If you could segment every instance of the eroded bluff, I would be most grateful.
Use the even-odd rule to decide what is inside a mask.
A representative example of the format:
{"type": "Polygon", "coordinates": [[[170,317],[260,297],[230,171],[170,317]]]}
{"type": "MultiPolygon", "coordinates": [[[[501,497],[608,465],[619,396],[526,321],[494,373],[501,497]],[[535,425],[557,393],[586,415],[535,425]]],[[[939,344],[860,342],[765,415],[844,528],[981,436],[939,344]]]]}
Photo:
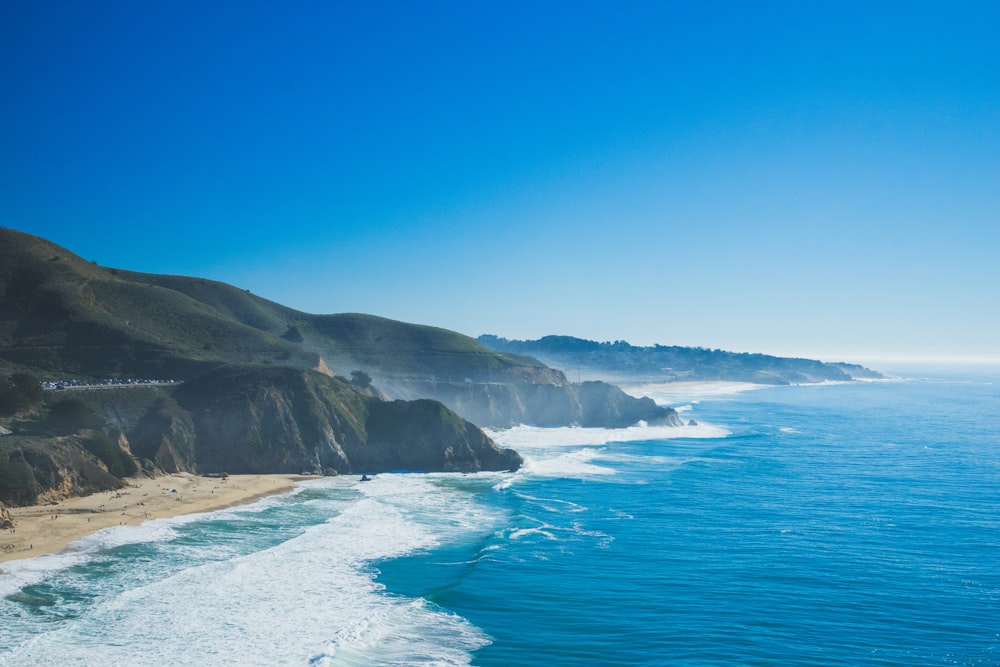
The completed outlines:
{"type": "Polygon", "coordinates": [[[329,474],[374,473],[396,470],[463,472],[486,470],[516,470],[523,459],[513,450],[499,448],[480,429],[433,400],[386,401],[358,392],[346,382],[309,370],[269,367],[224,367],[185,383],[170,397],[162,399],[129,433],[134,455],[150,459],[166,471],[250,473],[316,472],[329,474]]]}
{"type": "Polygon", "coordinates": [[[678,426],[682,423],[676,411],[671,408],[659,406],[650,398],[635,398],[616,386],[598,381],[589,381],[578,384],[563,383],[409,381],[381,379],[379,386],[389,395],[399,398],[423,396],[438,400],[466,419],[485,427],[506,428],[520,423],[546,427],[576,426],[606,428],[623,428],[643,421],[650,424],[678,426]]]}

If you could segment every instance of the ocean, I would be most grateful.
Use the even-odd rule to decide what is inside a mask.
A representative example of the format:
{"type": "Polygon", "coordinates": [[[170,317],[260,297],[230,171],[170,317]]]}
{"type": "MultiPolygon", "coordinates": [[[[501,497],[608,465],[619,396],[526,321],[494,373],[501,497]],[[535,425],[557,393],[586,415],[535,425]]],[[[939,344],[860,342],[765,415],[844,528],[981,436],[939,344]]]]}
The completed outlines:
{"type": "Polygon", "coordinates": [[[541,665],[1000,665],[1000,378],[940,376],[891,381],[757,388],[735,385],[638,388],[697,424],[676,428],[640,426],[618,430],[519,427],[490,435],[523,453],[528,464],[517,473],[379,475],[368,483],[345,477],[302,482],[294,492],[223,511],[110,529],[75,544],[71,552],[9,563],[0,577],[0,665],[541,665]]]}

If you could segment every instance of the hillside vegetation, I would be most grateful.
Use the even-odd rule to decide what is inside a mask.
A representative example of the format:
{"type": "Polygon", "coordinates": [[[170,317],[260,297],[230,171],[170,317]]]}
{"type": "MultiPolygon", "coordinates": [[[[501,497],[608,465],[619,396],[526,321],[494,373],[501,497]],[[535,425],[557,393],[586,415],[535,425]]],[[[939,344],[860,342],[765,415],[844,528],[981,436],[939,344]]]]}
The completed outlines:
{"type": "Polygon", "coordinates": [[[475,424],[504,427],[517,422],[619,426],[639,421],[678,423],[675,413],[603,383],[572,386],[562,374],[533,358],[491,350],[474,339],[448,330],[360,314],[314,315],[297,311],[220,282],[188,277],[148,274],[98,266],[44,239],[0,227],[0,500],[18,505],[119,486],[125,475],[163,471],[369,473],[387,470],[462,471],[516,469],[522,460],[514,451],[499,449],[475,424]],[[131,386],[96,384],[103,378],[176,380],[180,382],[131,386]],[[68,388],[41,392],[37,381],[73,381],[68,388]]]}
{"type": "Polygon", "coordinates": [[[381,374],[463,380],[469,373],[492,378],[555,377],[535,360],[517,359],[488,349],[471,338],[439,328],[408,324],[360,314],[312,315],[290,309],[223,283],[198,278],[145,274],[97,266],[46,240],[0,227],[0,356],[8,362],[54,374],[90,376],[173,377],[186,380],[220,364],[269,363],[316,368],[322,356],[330,369],[346,373],[358,369],[381,374]]]}
{"type": "MultiPolygon", "coordinates": [[[[599,413],[589,414],[591,403],[574,400],[565,376],[533,358],[490,349],[471,337],[436,327],[405,323],[365,314],[312,315],[291,309],[224,283],[192,277],[147,274],[97,266],[48,241],[0,227],[0,371],[30,370],[46,380],[74,376],[89,378],[124,377],[188,380],[225,365],[268,365],[314,369],[345,377],[357,371],[366,373],[387,398],[433,398],[485,426],[506,426],[520,421],[563,424],[599,421],[599,413]],[[545,405],[535,406],[538,385],[548,386],[545,405]],[[560,413],[551,406],[562,404],[567,408],[560,413]]],[[[617,417],[641,413],[648,419],[667,418],[661,409],[633,410],[632,399],[609,385],[587,393],[603,393],[625,408],[617,417]]]]}

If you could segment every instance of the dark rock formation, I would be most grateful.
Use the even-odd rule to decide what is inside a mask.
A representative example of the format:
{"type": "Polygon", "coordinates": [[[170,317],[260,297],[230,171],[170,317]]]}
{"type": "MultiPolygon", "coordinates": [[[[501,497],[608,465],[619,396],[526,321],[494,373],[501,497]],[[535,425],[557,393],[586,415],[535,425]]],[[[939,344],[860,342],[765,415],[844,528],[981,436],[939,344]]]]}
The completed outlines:
{"type": "Polygon", "coordinates": [[[69,497],[124,487],[122,480],[108,472],[107,467],[85,447],[86,436],[71,436],[55,438],[42,438],[31,436],[8,436],[0,453],[0,501],[13,505],[39,504],[69,497]]]}
{"type": "Polygon", "coordinates": [[[133,451],[139,456],[154,459],[163,469],[207,473],[223,472],[238,473],[310,472],[321,473],[374,473],[394,470],[443,471],[512,470],[520,466],[521,457],[511,450],[500,449],[474,425],[462,419],[436,401],[387,402],[359,393],[346,382],[309,370],[275,367],[229,367],[217,370],[184,384],[175,392],[175,402],[161,402],[134,428],[130,438],[133,451]]]}
{"type": "Polygon", "coordinates": [[[175,399],[167,396],[157,400],[150,411],[141,419],[129,435],[130,449],[137,457],[151,461],[158,468],[168,473],[196,471],[194,446],[195,438],[195,429],[190,414],[180,408],[175,399]]]}
{"type": "MultiPolygon", "coordinates": [[[[71,435],[54,437],[45,434],[4,436],[0,445],[0,501],[13,505],[34,504],[123,486],[121,473],[111,474],[124,456],[135,471],[132,456],[141,461],[145,472],[238,473],[307,473],[330,474],[411,471],[473,472],[483,470],[516,470],[522,458],[512,450],[499,448],[477,427],[433,400],[387,401],[359,391],[349,382],[306,369],[266,366],[222,367],[181,385],[145,394],[153,401],[142,416],[101,430],[86,429],[71,435]]],[[[132,415],[133,408],[123,413],[97,391],[83,393],[105,418],[132,415]]]]}
{"type": "Polygon", "coordinates": [[[642,421],[653,424],[676,425],[683,424],[674,409],[657,406],[650,398],[636,398],[627,394],[617,387],[601,382],[585,382],[581,384],[536,384],[522,383],[426,382],[393,382],[387,393],[404,396],[429,396],[440,401],[466,419],[483,426],[503,428],[522,423],[548,427],[574,425],[589,427],[626,427],[642,421]]]}
{"type": "Polygon", "coordinates": [[[365,463],[363,469],[376,472],[380,469],[419,470],[424,469],[465,472],[484,470],[515,470],[521,465],[522,459],[514,450],[498,448],[478,427],[455,414],[438,401],[423,399],[412,401],[397,401],[373,403],[367,424],[369,440],[363,456],[373,458],[374,464],[359,456],[359,460],[365,463]]]}

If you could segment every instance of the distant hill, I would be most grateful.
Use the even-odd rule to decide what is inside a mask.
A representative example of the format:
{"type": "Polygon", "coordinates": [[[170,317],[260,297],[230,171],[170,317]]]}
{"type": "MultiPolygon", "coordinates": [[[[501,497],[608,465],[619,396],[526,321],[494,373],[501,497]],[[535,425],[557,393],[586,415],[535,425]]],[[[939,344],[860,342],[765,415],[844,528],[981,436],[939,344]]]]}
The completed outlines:
{"type": "Polygon", "coordinates": [[[146,274],[97,266],[44,239],[0,227],[0,359],[10,367],[28,367],[47,377],[74,375],[86,377],[125,376],[188,379],[224,364],[275,364],[326,369],[346,375],[354,370],[413,379],[500,381],[505,380],[560,381],[560,376],[533,359],[517,358],[488,349],[471,338],[446,330],[358,314],[314,315],[296,311],[226,284],[198,278],[146,274]]]}
{"type": "Polygon", "coordinates": [[[477,340],[496,351],[534,357],[552,367],[593,379],[597,378],[616,383],[726,380],[770,384],[792,384],[882,378],[882,374],[859,365],[844,363],[827,363],[815,360],[674,346],[637,347],[623,341],[598,342],[566,336],[547,336],[537,340],[510,340],[493,335],[482,335],[477,340]]]}
{"type": "MultiPolygon", "coordinates": [[[[521,422],[561,425],[601,422],[608,413],[592,398],[582,401],[561,372],[548,367],[534,358],[492,350],[470,337],[449,330],[361,314],[314,315],[294,310],[224,283],[192,277],[148,274],[98,266],[47,240],[10,229],[0,228],[0,372],[32,371],[44,379],[124,377],[187,380],[226,365],[268,365],[308,368],[346,377],[357,370],[368,374],[388,398],[434,398],[481,426],[507,426],[521,422]],[[543,405],[531,400],[540,384],[550,387],[543,405]]],[[[615,386],[603,385],[589,388],[587,397],[601,396],[622,408],[607,425],[670,419],[669,413],[621,394],[615,386]]]]}
{"type": "Polygon", "coordinates": [[[363,315],[311,315],[290,309],[223,283],[194,278],[145,274],[99,266],[41,238],[0,227],[0,500],[20,505],[121,486],[125,475],[166,471],[294,472],[353,473],[393,470],[504,470],[519,467],[521,458],[513,451],[500,449],[474,425],[435,400],[385,401],[364,371],[405,381],[526,383],[564,380],[539,362],[492,351],[472,339],[449,331],[363,315]],[[37,380],[94,380],[112,377],[181,380],[176,384],[96,387],[42,392],[37,380]]]}

